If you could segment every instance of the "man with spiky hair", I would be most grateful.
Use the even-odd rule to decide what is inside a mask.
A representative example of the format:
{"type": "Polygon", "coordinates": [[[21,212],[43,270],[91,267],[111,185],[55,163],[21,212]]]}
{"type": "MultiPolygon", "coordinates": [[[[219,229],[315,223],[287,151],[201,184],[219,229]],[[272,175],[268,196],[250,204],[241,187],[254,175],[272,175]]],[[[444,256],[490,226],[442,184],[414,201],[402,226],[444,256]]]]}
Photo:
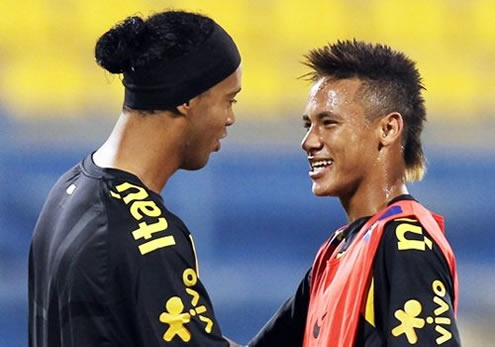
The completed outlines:
{"type": "Polygon", "coordinates": [[[299,286],[295,295],[286,302],[251,342],[250,347],[274,346],[335,347],[363,346],[367,347],[420,345],[425,346],[460,346],[455,317],[458,297],[458,285],[454,255],[445,237],[443,218],[427,210],[408,193],[406,182],[421,180],[425,171],[425,161],[420,137],[426,117],[420,76],[413,62],[403,54],[383,45],[355,41],[342,41],[308,52],[305,64],[313,70],[308,75],[313,82],[303,119],[307,132],[301,146],[308,156],[313,193],[318,196],[334,196],[339,198],[348,218],[348,224],[335,231],[319,250],[312,266],[299,286]]]}

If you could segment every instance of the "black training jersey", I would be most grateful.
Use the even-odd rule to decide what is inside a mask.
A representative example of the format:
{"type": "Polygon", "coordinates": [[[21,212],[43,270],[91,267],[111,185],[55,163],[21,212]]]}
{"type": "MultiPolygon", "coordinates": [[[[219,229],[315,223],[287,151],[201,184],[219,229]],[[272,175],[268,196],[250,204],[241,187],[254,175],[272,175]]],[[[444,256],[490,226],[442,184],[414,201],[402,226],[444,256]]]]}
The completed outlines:
{"type": "MultiPolygon", "coordinates": [[[[373,265],[371,286],[367,295],[365,311],[359,322],[355,346],[360,347],[395,347],[412,345],[427,346],[461,346],[453,309],[453,283],[447,263],[441,251],[417,220],[405,219],[396,219],[387,224],[378,248],[373,265]]],[[[249,347],[260,347],[277,346],[298,347],[302,346],[310,296],[311,268],[300,284],[295,295],[287,300],[251,342],[249,347]]],[[[369,217],[364,217],[353,222],[344,232],[344,245],[341,252],[345,252],[369,217]]],[[[390,202],[413,198],[407,194],[390,202]]]]}
{"type": "Polygon", "coordinates": [[[135,175],[115,169],[102,169],[96,166],[90,156],[62,176],[52,190],[44,206],[34,231],[29,258],[29,343],[30,347],[127,346],[228,346],[228,342],[223,338],[207,293],[199,278],[197,260],[191,235],[181,220],[166,209],[161,196],[147,189],[135,175]]]}

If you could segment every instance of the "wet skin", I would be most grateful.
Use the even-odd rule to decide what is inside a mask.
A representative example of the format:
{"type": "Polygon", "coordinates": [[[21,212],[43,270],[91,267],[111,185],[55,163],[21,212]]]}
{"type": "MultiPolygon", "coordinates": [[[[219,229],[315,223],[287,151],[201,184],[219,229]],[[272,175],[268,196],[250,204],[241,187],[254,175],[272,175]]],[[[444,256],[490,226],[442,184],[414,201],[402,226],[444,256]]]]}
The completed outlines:
{"type": "Polygon", "coordinates": [[[397,113],[371,120],[367,118],[367,111],[360,99],[359,89],[362,83],[358,78],[338,80],[323,78],[315,83],[311,90],[303,119],[307,132],[302,141],[302,148],[307,153],[310,166],[309,175],[313,181],[312,190],[316,196],[336,196],[341,200],[350,220],[372,214],[394,197],[407,191],[404,184],[402,158],[401,153],[391,149],[400,146],[400,138],[402,119],[397,113]],[[387,131],[392,127],[392,132],[387,131]],[[390,138],[391,134],[396,137],[390,138]]]}

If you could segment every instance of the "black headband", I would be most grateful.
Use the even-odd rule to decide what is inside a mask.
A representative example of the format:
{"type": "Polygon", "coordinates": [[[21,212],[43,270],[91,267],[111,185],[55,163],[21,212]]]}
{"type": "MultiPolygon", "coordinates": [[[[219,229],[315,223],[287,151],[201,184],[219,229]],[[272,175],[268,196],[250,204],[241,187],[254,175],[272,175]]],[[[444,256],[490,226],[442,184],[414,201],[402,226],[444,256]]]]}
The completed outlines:
{"type": "Polygon", "coordinates": [[[159,64],[152,68],[135,70],[124,73],[123,83],[125,87],[125,94],[124,105],[136,110],[165,110],[182,104],[209,89],[229,76],[239,67],[241,59],[239,52],[232,38],[218,24],[214,23],[214,27],[208,39],[192,51],[187,54],[165,64],[159,64]]]}

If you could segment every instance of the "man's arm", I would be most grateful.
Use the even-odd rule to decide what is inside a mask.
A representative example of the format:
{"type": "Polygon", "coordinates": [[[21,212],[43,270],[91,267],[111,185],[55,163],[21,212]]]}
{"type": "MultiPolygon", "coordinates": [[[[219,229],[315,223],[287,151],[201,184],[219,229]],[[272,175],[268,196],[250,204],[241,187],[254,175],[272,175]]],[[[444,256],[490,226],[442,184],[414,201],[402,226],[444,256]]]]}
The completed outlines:
{"type": "MultiPolygon", "coordinates": [[[[136,284],[136,296],[137,300],[136,315],[143,346],[202,346],[228,347],[228,342],[223,337],[218,323],[215,318],[212,305],[207,293],[198,276],[194,265],[184,262],[181,258],[182,254],[160,255],[156,254],[161,262],[153,261],[148,263],[150,270],[142,269],[136,284]]],[[[172,248],[161,252],[167,252],[173,253],[172,248]]]]}
{"type": "Polygon", "coordinates": [[[109,326],[113,327],[112,338],[126,345],[131,345],[152,347],[167,346],[229,347],[229,343],[223,337],[213,312],[213,308],[207,292],[200,280],[196,266],[196,260],[189,233],[178,218],[165,212],[159,201],[150,196],[145,196],[148,200],[137,200],[136,205],[122,207],[123,199],[110,199],[107,210],[110,228],[110,267],[109,294],[107,300],[109,326]]]}
{"type": "Polygon", "coordinates": [[[453,309],[454,290],[450,271],[442,252],[418,221],[402,219],[390,222],[387,226],[376,256],[373,271],[374,299],[374,324],[386,345],[391,347],[417,344],[427,346],[460,346],[460,341],[453,309]]]}
{"type": "Polygon", "coordinates": [[[269,347],[273,346],[296,347],[302,346],[306,319],[309,302],[310,290],[310,283],[311,269],[309,269],[300,284],[295,295],[289,298],[278,310],[273,316],[250,342],[248,347],[269,347]]]}

